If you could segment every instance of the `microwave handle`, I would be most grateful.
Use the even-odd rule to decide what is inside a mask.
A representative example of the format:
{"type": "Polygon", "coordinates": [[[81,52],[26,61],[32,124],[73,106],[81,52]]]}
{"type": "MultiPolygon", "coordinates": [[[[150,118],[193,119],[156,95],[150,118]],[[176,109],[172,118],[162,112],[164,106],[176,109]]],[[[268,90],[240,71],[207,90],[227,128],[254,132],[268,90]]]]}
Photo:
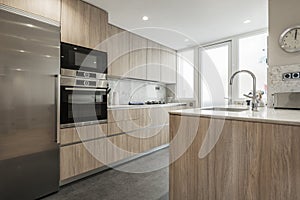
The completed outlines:
{"type": "Polygon", "coordinates": [[[70,91],[96,91],[94,92],[98,91],[102,92],[106,92],[106,89],[98,89],[84,88],[65,88],[65,90],[70,91]]]}

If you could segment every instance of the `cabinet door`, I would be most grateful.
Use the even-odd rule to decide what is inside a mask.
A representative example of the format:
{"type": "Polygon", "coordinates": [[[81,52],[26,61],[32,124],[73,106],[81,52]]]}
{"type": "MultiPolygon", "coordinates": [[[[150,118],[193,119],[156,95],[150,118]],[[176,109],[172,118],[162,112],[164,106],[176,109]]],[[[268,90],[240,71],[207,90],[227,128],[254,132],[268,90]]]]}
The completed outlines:
{"type": "MultiPolygon", "coordinates": [[[[74,145],[65,146],[60,148],[60,180],[64,180],[81,174],[95,169],[104,165],[100,162],[100,158],[98,161],[97,157],[101,158],[99,154],[100,153],[105,154],[105,142],[99,142],[97,139],[96,141],[94,141],[86,142],[74,145]]],[[[102,140],[104,141],[104,139],[100,139],[102,140]]]]}
{"type": "Polygon", "coordinates": [[[108,63],[108,74],[113,76],[128,77],[129,69],[130,71],[129,64],[129,59],[130,45],[129,37],[130,39],[129,32],[128,32],[121,29],[112,25],[108,25],[108,37],[107,41],[108,63]]]}
{"type": "Polygon", "coordinates": [[[0,4],[4,4],[18,9],[48,18],[59,22],[60,20],[60,10],[61,4],[60,0],[12,0],[0,0],[0,4]]]}
{"type": "Polygon", "coordinates": [[[96,124],[98,125],[93,125],[78,127],[62,129],[60,131],[60,141],[61,145],[64,145],[79,142],[94,139],[107,136],[107,124],[96,124]]]}
{"type": "Polygon", "coordinates": [[[129,77],[131,78],[142,79],[146,80],[147,66],[147,39],[141,37],[131,33],[130,36],[130,70],[129,77]]]}
{"type": "Polygon", "coordinates": [[[152,41],[148,40],[147,55],[147,80],[154,81],[160,81],[161,79],[161,69],[160,65],[161,65],[160,51],[161,45],[152,41]]]}
{"type": "Polygon", "coordinates": [[[127,150],[128,144],[127,139],[127,135],[125,134],[121,134],[123,135],[120,135],[109,137],[106,139],[107,143],[107,154],[106,163],[110,163],[108,164],[114,163],[129,157],[130,155],[130,154],[127,150]]]}
{"type": "Polygon", "coordinates": [[[61,38],[62,42],[69,43],[93,49],[107,38],[107,32],[108,16],[106,12],[102,10],[84,2],[79,0],[62,0],[61,25],[61,38]]]}
{"type": "Polygon", "coordinates": [[[161,82],[172,84],[176,83],[176,66],[177,60],[176,62],[177,57],[176,55],[176,51],[173,50],[166,47],[163,47],[161,50],[161,82]]]}

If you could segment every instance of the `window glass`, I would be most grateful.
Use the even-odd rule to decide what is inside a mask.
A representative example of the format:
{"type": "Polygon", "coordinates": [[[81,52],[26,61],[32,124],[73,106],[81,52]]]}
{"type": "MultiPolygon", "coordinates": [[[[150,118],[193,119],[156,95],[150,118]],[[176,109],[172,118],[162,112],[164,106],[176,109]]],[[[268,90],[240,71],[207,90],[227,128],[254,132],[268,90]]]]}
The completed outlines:
{"type": "Polygon", "coordinates": [[[209,47],[205,49],[200,49],[200,54],[201,76],[201,106],[204,107],[220,105],[225,105],[225,97],[228,97],[228,73],[229,69],[230,47],[230,43],[225,43],[221,45],[214,45],[209,47]]]}
{"type": "MultiPolygon", "coordinates": [[[[257,90],[261,90],[267,93],[267,33],[252,36],[239,39],[239,70],[248,70],[252,72],[256,75],[257,81],[257,90]]],[[[240,74],[238,78],[238,97],[243,99],[243,94],[248,94],[252,89],[252,77],[247,74],[240,74]]],[[[266,95],[263,96],[266,98],[266,95]]]]}
{"type": "Polygon", "coordinates": [[[194,98],[194,49],[190,49],[192,50],[189,50],[178,53],[177,82],[177,98],[181,99],[194,98]]]}

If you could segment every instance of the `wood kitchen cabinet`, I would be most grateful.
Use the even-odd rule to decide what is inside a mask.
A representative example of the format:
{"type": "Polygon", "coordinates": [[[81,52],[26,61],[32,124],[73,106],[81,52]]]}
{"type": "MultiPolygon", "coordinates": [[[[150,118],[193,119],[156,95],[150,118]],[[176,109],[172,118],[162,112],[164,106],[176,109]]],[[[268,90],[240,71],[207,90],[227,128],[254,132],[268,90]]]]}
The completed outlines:
{"type": "Polygon", "coordinates": [[[170,146],[170,161],[174,161],[170,166],[170,200],[184,200],[197,199],[201,200],[232,199],[236,199],[279,200],[283,199],[288,200],[300,199],[300,193],[298,185],[300,178],[300,161],[298,153],[300,149],[299,147],[300,137],[299,138],[300,127],[291,125],[244,121],[225,119],[213,119],[204,117],[171,115],[170,120],[170,133],[171,139],[177,137],[170,146]],[[207,153],[200,157],[200,149],[207,153]],[[204,144],[211,144],[214,148],[210,148],[204,144]]]}
{"type": "Polygon", "coordinates": [[[94,49],[95,48],[99,50],[104,50],[104,45],[100,45],[100,47],[96,47],[100,44],[107,38],[108,16],[107,12],[101,9],[84,2],[80,0],[62,0],[61,17],[61,41],[64,42],[74,44],[76,45],[94,49]]]}
{"type": "Polygon", "coordinates": [[[175,84],[176,82],[176,77],[177,71],[176,73],[177,67],[177,58],[176,51],[166,47],[162,47],[161,50],[160,58],[161,60],[161,82],[167,83],[170,84],[175,84]]]}
{"type": "Polygon", "coordinates": [[[13,0],[12,0],[0,0],[0,4],[2,4],[16,8],[31,13],[45,17],[58,22],[60,21],[61,0],[13,0]]]}
{"type": "Polygon", "coordinates": [[[147,39],[144,38],[132,33],[130,33],[130,69],[129,76],[130,78],[141,79],[146,80],[147,72],[147,47],[148,43],[147,39]]]}
{"type": "Polygon", "coordinates": [[[94,139],[107,136],[107,124],[96,124],[98,125],[93,125],[77,127],[61,129],[60,132],[60,143],[61,145],[65,145],[83,141],[94,139]]]}
{"type": "Polygon", "coordinates": [[[105,165],[101,161],[101,156],[99,160],[96,155],[100,156],[99,153],[105,155],[106,151],[106,144],[103,138],[98,140],[92,141],[61,147],[60,150],[60,180],[63,181],[69,178],[85,173],[98,168],[105,165]]]}
{"type": "Polygon", "coordinates": [[[130,36],[129,32],[126,31],[115,26],[108,24],[108,38],[106,41],[108,57],[108,74],[114,76],[122,77],[126,77],[129,76],[129,69],[130,71],[129,62],[130,46],[130,42],[129,40],[130,36]]]}
{"type": "Polygon", "coordinates": [[[158,81],[158,83],[161,79],[161,51],[160,53],[161,45],[157,43],[150,40],[148,40],[147,53],[147,80],[154,81],[158,81]]]}

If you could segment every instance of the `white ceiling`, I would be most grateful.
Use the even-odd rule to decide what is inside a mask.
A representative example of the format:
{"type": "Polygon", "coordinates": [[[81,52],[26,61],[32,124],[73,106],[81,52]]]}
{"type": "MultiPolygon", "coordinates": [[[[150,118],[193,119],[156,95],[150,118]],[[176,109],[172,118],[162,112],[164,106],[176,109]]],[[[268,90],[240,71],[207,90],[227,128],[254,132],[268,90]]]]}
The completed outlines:
{"type": "Polygon", "coordinates": [[[201,44],[244,33],[265,28],[268,26],[268,0],[84,0],[87,2],[104,9],[109,13],[109,21],[110,23],[171,47],[175,49],[182,49],[197,44],[201,44]],[[149,21],[143,21],[142,18],[145,15],[149,17],[149,21]],[[245,25],[243,22],[248,19],[253,22],[245,25]],[[184,41],[188,38],[189,42],[184,41]]]}

